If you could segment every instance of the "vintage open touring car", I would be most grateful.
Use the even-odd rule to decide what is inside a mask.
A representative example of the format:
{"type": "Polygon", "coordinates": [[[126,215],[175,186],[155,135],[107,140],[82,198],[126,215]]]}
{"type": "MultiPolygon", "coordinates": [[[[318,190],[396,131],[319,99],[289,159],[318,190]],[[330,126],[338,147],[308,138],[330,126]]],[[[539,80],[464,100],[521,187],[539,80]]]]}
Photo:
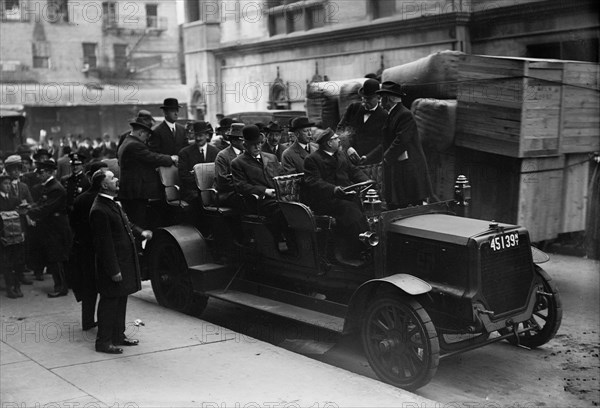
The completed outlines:
{"type": "Polygon", "coordinates": [[[210,224],[198,227],[185,222],[186,203],[177,198],[176,171],[163,169],[163,180],[169,202],[183,217],[180,222],[157,230],[145,251],[144,258],[158,304],[189,314],[200,315],[211,297],[258,309],[342,333],[360,333],[369,365],[381,380],[406,389],[416,389],[428,383],[436,372],[440,358],[486,345],[503,339],[531,348],[542,345],[554,337],[561,323],[562,311],[558,290],[548,275],[536,264],[548,259],[546,255],[531,246],[527,230],[519,226],[462,217],[469,199],[469,187],[464,177],[457,180],[455,200],[387,211],[376,190],[381,180],[381,169],[377,165],[363,168],[374,181],[348,187],[361,195],[370,230],[360,235],[365,249],[359,262],[349,262],[339,257],[333,232],[336,219],[314,213],[297,198],[302,181],[302,174],[275,177],[278,202],[297,244],[292,251],[281,251],[275,243],[264,214],[245,214],[217,206],[212,189],[213,164],[198,164],[194,170],[203,201],[204,213],[210,224]]]}

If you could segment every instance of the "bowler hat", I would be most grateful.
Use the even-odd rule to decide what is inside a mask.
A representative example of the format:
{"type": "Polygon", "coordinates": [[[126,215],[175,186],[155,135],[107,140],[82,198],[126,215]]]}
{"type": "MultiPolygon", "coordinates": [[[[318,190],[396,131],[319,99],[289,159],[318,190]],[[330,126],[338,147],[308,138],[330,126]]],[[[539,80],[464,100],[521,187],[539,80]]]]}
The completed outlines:
{"type": "Polygon", "coordinates": [[[45,155],[49,157],[51,156],[48,150],[41,148],[43,149],[39,149],[34,153],[33,158],[34,160],[39,161],[40,157],[41,156],[45,155]]]}
{"type": "Polygon", "coordinates": [[[272,121],[265,127],[265,131],[268,133],[275,132],[281,132],[284,130],[279,124],[277,121],[272,121]]]}
{"type": "Polygon", "coordinates": [[[135,120],[129,123],[130,125],[133,129],[140,128],[144,129],[150,132],[152,132],[152,130],[148,123],[147,119],[138,117],[135,120]]]}
{"type": "Polygon", "coordinates": [[[70,153],[68,156],[70,160],[70,164],[73,165],[81,165],[85,159],[85,156],[79,153],[70,153]]]}
{"type": "Polygon", "coordinates": [[[250,143],[256,143],[261,141],[261,133],[259,129],[256,125],[245,125],[242,130],[244,141],[250,143]]]}
{"type": "Polygon", "coordinates": [[[181,108],[181,105],[179,105],[178,100],[174,98],[165,98],[163,104],[160,108],[163,109],[177,109],[181,108]]]}
{"type": "Polygon", "coordinates": [[[308,117],[297,117],[293,119],[292,118],[290,129],[292,131],[298,130],[303,128],[310,127],[314,126],[316,124],[309,121],[308,117]]]}
{"type": "Polygon", "coordinates": [[[368,97],[376,95],[376,93],[380,88],[380,82],[375,79],[367,79],[364,83],[362,87],[358,90],[358,95],[362,97],[368,97]]]}
{"type": "Polygon", "coordinates": [[[392,81],[386,81],[381,84],[381,89],[375,92],[378,94],[385,94],[402,97],[407,95],[403,92],[401,85],[392,81]]]}
{"type": "Polygon", "coordinates": [[[325,144],[328,141],[335,135],[335,132],[330,128],[328,128],[324,130],[318,130],[316,133],[314,138],[315,142],[321,145],[325,144]]]}
{"type": "Polygon", "coordinates": [[[195,134],[204,133],[212,133],[212,127],[210,123],[209,122],[201,121],[196,121],[191,124],[190,131],[195,134]]]}
{"type": "Polygon", "coordinates": [[[7,157],[4,162],[4,166],[7,168],[10,166],[21,166],[22,164],[22,160],[21,156],[17,155],[11,155],[7,157]]]}
{"type": "Polygon", "coordinates": [[[224,118],[219,121],[219,127],[216,129],[219,131],[228,130],[232,125],[235,121],[231,118],[224,118]]]}
{"type": "Polygon", "coordinates": [[[35,165],[36,167],[35,171],[44,170],[56,170],[57,166],[56,162],[52,159],[46,159],[48,160],[39,161],[35,161],[35,165]]]}
{"type": "Polygon", "coordinates": [[[91,177],[95,172],[101,168],[105,168],[109,165],[105,162],[100,161],[96,161],[96,162],[91,163],[87,172],[88,176],[91,177]]]}
{"type": "Polygon", "coordinates": [[[242,123],[232,123],[230,126],[229,130],[227,131],[226,136],[228,136],[228,138],[240,138],[240,140],[243,136],[243,128],[246,126],[242,123]]]}

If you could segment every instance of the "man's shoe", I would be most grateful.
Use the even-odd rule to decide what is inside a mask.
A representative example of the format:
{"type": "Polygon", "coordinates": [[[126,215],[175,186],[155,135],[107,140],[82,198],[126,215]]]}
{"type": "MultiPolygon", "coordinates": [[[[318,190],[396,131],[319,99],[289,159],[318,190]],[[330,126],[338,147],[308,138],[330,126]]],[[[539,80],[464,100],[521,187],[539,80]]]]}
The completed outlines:
{"type": "Polygon", "coordinates": [[[33,283],[33,281],[23,276],[19,277],[19,282],[24,285],[32,285],[33,283]]]}
{"type": "Polygon", "coordinates": [[[96,346],[96,351],[99,352],[110,354],[121,354],[123,353],[123,349],[115,346],[113,345],[107,345],[109,346],[100,347],[96,346]]]}
{"type": "Polygon", "coordinates": [[[119,342],[118,341],[118,345],[123,346],[136,346],[139,344],[139,340],[135,339],[125,338],[119,342]]]}
{"type": "Polygon", "coordinates": [[[55,298],[65,296],[68,294],[68,290],[64,291],[59,291],[47,294],[48,298],[55,298]]]}
{"type": "Polygon", "coordinates": [[[98,326],[98,324],[99,323],[95,322],[90,325],[82,325],[82,330],[85,331],[91,330],[93,328],[98,326]]]}
{"type": "Polygon", "coordinates": [[[13,299],[15,299],[19,297],[14,288],[7,288],[7,297],[13,299]]]}

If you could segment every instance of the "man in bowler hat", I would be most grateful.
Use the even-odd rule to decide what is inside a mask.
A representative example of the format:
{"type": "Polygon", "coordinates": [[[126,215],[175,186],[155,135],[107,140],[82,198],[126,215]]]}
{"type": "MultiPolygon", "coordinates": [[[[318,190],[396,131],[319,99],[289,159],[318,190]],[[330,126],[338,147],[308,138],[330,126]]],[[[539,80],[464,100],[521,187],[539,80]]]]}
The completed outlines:
{"type": "Polygon", "coordinates": [[[119,189],[118,180],[110,170],[100,168],[92,177],[92,183],[100,186],[99,192],[91,208],[89,216],[94,245],[94,249],[97,256],[96,284],[100,297],[98,308],[98,331],[95,347],[96,351],[111,354],[121,354],[124,350],[119,346],[135,346],[140,342],[135,339],[127,338],[125,334],[126,311],[128,295],[136,292],[141,289],[140,269],[134,233],[144,239],[152,239],[152,231],[144,230],[131,224],[118,202],[114,200],[119,189]]]}
{"type": "Polygon", "coordinates": [[[71,248],[72,237],[67,214],[67,194],[65,188],[53,177],[56,170],[56,164],[54,160],[50,159],[35,163],[36,167],[35,171],[42,185],[39,200],[30,208],[28,215],[36,224],[41,243],[36,248],[39,253],[41,264],[46,266],[48,270],[52,275],[54,282],[54,292],[48,293],[48,297],[53,298],[67,295],[68,289],[65,273],[64,266],[71,248]]]}
{"type": "Polygon", "coordinates": [[[380,105],[380,96],[376,93],[380,88],[379,80],[373,79],[367,79],[358,91],[361,101],[350,104],[347,109],[337,127],[336,133],[340,134],[343,132],[349,136],[347,154],[353,164],[372,164],[381,162],[382,158],[381,144],[382,142],[382,129],[388,114],[380,105]]]}
{"type": "Polygon", "coordinates": [[[180,106],[177,99],[173,98],[166,98],[161,108],[164,114],[164,121],[153,128],[152,134],[148,140],[148,145],[153,152],[168,155],[177,155],[180,150],[188,145],[185,127],[177,123],[180,106]]]}
{"type": "Polygon", "coordinates": [[[280,144],[282,133],[284,130],[277,121],[272,121],[262,129],[267,137],[265,141],[261,147],[261,151],[268,153],[274,154],[281,163],[282,158],[282,154],[286,147],[280,144]]]}
{"type": "Polygon", "coordinates": [[[304,172],[304,160],[310,154],[318,150],[318,145],[311,141],[312,130],[311,129],[315,124],[309,121],[308,117],[297,117],[293,119],[292,118],[290,130],[294,132],[295,136],[295,142],[283,152],[281,160],[285,174],[301,173],[304,172]]]}
{"type": "Polygon", "coordinates": [[[426,159],[422,147],[415,120],[410,110],[403,106],[401,98],[405,95],[400,84],[390,81],[385,81],[382,85],[380,90],[376,91],[382,98],[382,103],[389,113],[382,130],[383,134],[382,146],[383,150],[384,174],[384,196],[389,208],[402,208],[413,205],[420,205],[429,198],[433,196],[426,159]]]}

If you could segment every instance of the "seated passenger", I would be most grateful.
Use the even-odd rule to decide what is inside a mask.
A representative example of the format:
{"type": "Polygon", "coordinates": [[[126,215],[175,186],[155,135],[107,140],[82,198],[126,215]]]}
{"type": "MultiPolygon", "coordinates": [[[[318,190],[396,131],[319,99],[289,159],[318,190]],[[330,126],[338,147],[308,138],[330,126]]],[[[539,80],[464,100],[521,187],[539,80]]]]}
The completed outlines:
{"type": "Polygon", "coordinates": [[[217,155],[215,161],[215,186],[218,193],[218,202],[220,206],[235,208],[240,208],[239,196],[235,193],[231,169],[231,162],[236,158],[242,154],[244,150],[242,136],[243,123],[233,123],[225,135],[229,144],[229,146],[220,151],[217,155]]]}
{"type": "Polygon", "coordinates": [[[342,242],[339,247],[342,260],[355,258],[362,251],[363,247],[359,239],[359,234],[369,230],[366,218],[362,212],[356,192],[346,192],[341,188],[357,183],[369,180],[367,176],[349,161],[346,155],[339,150],[339,137],[331,128],[317,132],[315,139],[319,146],[319,150],[309,155],[304,161],[304,185],[306,202],[315,213],[333,216],[336,220],[336,233],[342,242]]]}

